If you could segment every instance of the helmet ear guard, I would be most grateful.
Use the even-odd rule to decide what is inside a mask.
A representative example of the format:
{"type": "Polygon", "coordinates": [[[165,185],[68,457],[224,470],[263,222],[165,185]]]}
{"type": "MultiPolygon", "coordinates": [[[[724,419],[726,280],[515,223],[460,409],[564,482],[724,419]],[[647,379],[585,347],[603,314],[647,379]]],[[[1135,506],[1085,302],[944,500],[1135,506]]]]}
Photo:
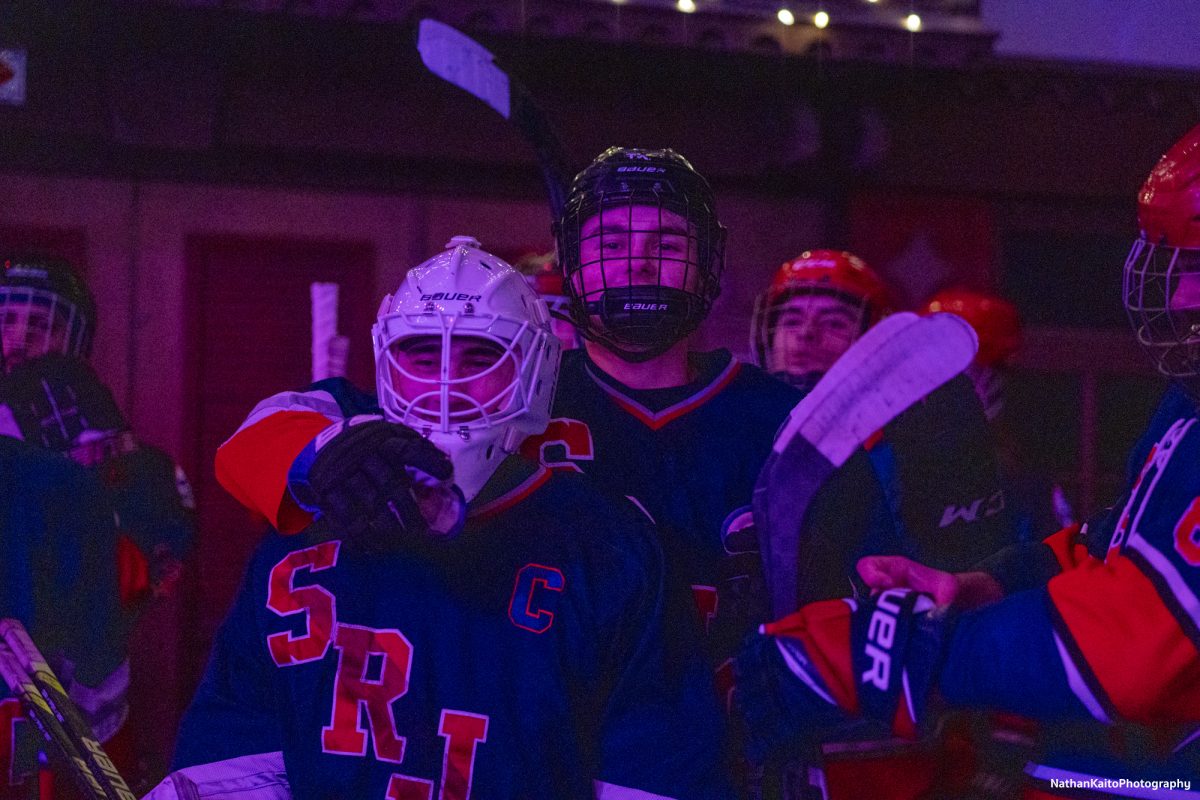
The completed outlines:
{"type": "Polygon", "coordinates": [[[553,227],[571,317],[582,338],[598,343],[628,361],[644,361],[656,357],[695,331],[707,316],[718,293],[725,260],[725,230],[717,218],[711,188],[683,157],[670,150],[650,150],[610,147],[574,179],[563,214],[553,227]]]}

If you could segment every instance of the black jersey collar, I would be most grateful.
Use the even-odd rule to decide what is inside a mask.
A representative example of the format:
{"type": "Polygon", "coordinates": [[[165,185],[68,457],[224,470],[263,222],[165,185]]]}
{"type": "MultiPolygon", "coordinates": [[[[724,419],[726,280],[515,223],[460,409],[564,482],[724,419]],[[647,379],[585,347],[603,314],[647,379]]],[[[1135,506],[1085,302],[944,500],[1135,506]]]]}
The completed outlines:
{"type": "Polygon", "coordinates": [[[710,353],[689,353],[690,364],[700,373],[698,380],[676,389],[682,398],[656,410],[655,396],[669,390],[636,390],[622,384],[599,368],[590,358],[585,360],[584,367],[589,376],[618,406],[653,430],[657,430],[703,405],[716,396],[734,380],[742,364],[726,350],[717,350],[710,353]]]}

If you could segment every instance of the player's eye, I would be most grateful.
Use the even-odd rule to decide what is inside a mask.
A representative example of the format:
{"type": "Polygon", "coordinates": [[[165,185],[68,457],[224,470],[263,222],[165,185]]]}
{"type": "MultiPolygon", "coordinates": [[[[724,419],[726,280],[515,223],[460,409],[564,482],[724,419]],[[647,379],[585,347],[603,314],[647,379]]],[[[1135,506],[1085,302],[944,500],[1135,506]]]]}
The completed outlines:
{"type": "Polygon", "coordinates": [[[473,374],[485,371],[490,368],[496,363],[498,359],[492,356],[478,356],[466,358],[464,365],[467,372],[473,374]]]}
{"type": "Polygon", "coordinates": [[[440,366],[440,359],[437,353],[430,351],[411,351],[402,353],[399,362],[408,370],[423,374],[427,374],[437,370],[440,366]]]}

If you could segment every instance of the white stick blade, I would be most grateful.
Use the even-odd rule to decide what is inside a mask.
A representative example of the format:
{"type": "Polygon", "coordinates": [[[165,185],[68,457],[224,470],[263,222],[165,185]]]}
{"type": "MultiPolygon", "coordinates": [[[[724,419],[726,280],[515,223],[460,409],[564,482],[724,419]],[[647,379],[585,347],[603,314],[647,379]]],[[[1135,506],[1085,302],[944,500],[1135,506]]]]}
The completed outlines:
{"type": "Polygon", "coordinates": [[[888,316],[872,327],[847,350],[790,413],[786,424],[777,435],[773,448],[775,452],[783,452],[793,438],[814,414],[819,413],[839,385],[860,368],[865,355],[877,349],[883,343],[917,321],[918,316],[910,312],[902,312],[888,316]]]}
{"type": "Polygon", "coordinates": [[[338,283],[314,282],[310,286],[312,332],[311,339],[311,375],[314,382],[337,375],[331,368],[331,359],[330,346],[337,336],[339,287],[338,283]]]}
{"type": "Polygon", "coordinates": [[[977,338],[972,328],[962,319],[950,314],[937,314],[923,319],[905,313],[888,325],[890,318],[876,326],[850,348],[794,411],[774,448],[780,452],[795,434],[799,434],[819,450],[833,465],[840,466],[863,441],[913,404],[961,372],[969,365],[977,350],[977,338]]]}
{"type": "Polygon", "coordinates": [[[477,42],[454,28],[431,19],[424,19],[419,22],[418,50],[425,65],[431,72],[482,100],[506,118],[510,118],[510,93],[508,76],[494,62],[493,54],[477,42]]]}

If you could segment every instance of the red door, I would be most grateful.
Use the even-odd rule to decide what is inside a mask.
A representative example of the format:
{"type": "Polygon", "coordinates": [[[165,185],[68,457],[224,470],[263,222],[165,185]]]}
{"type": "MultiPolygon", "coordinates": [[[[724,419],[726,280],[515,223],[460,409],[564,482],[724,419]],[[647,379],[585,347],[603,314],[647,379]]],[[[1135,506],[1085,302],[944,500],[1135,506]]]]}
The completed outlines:
{"type": "Polygon", "coordinates": [[[221,235],[189,236],[186,247],[187,287],[187,371],[184,460],[195,487],[199,516],[199,540],[192,574],[184,586],[183,633],[179,640],[178,701],[185,706],[205,665],[215,630],[225,616],[249,558],[267,526],[263,520],[253,518],[217,485],[212,468],[215,450],[233,432],[256,403],[275,392],[305,386],[310,380],[311,327],[309,285],[316,280],[339,283],[339,332],[350,336],[349,377],[361,386],[373,386],[373,363],[369,332],[379,300],[375,295],[375,255],[372,243],[319,240],[266,239],[221,235]]]}

